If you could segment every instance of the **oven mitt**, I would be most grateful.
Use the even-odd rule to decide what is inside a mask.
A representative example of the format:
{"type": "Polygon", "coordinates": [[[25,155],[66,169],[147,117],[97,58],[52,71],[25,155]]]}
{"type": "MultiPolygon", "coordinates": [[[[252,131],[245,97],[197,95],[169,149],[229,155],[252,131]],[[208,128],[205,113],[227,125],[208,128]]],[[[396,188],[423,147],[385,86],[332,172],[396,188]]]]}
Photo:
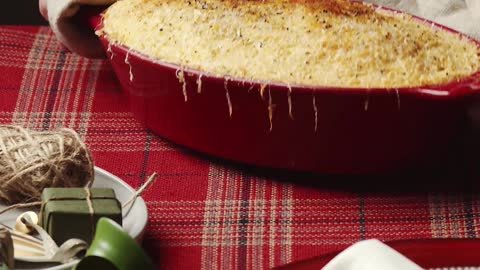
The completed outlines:
{"type": "Polygon", "coordinates": [[[74,17],[79,11],[82,6],[101,6],[110,5],[117,0],[46,0],[48,12],[48,20],[50,25],[58,40],[69,50],[82,56],[93,58],[104,57],[104,52],[100,42],[95,34],[85,22],[78,22],[74,17]]]}
{"type": "Polygon", "coordinates": [[[399,10],[405,11],[409,13],[435,22],[446,26],[468,35],[480,41],[480,0],[363,0],[366,2],[399,10]]]}

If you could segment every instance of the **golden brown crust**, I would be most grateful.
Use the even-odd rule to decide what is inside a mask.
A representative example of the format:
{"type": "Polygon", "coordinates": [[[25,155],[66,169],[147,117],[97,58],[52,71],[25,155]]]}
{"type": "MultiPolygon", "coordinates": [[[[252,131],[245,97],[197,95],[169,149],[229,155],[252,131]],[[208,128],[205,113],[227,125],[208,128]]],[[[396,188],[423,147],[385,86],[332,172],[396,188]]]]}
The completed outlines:
{"type": "Polygon", "coordinates": [[[208,72],[231,77],[298,84],[353,87],[406,87],[437,84],[462,78],[480,69],[479,47],[464,38],[415,19],[408,15],[379,10],[373,6],[347,0],[122,0],[111,6],[105,16],[105,32],[111,39],[156,58],[208,72]]]}
{"type": "MultiPolygon", "coordinates": [[[[240,6],[257,5],[276,3],[280,3],[283,8],[288,8],[292,4],[300,4],[305,6],[309,8],[313,12],[326,12],[338,15],[349,16],[354,16],[371,15],[375,13],[373,7],[358,2],[346,0],[279,0],[225,0],[221,1],[222,5],[228,6],[234,9],[240,6]]],[[[192,0],[195,2],[199,2],[199,0],[192,0]]],[[[186,1],[191,3],[191,1],[186,1]]]]}
{"type": "Polygon", "coordinates": [[[308,1],[319,2],[322,7],[329,12],[339,15],[352,16],[357,16],[373,14],[374,12],[373,8],[357,2],[353,2],[348,0],[322,0],[320,1],[310,0],[308,1]]]}

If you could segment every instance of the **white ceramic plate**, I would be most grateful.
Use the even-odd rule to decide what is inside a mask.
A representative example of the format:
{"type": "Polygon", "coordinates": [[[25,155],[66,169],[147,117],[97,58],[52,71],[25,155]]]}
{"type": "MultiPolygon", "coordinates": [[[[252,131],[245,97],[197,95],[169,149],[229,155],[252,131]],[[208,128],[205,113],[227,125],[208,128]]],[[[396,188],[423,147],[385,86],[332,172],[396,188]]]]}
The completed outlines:
{"type": "MultiPolygon", "coordinates": [[[[134,238],[141,243],[148,217],[147,209],[143,199],[139,197],[135,202],[130,211],[123,219],[123,228],[134,238]]],[[[93,186],[97,187],[113,188],[121,205],[133,196],[135,192],[135,190],[119,178],[104,170],[97,167],[95,167],[95,180],[93,186]]],[[[68,264],[58,265],[59,264],[54,265],[40,264],[16,262],[16,270],[31,269],[45,269],[52,270],[71,269],[77,262],[73,262],[68,264]]],[[[0,222],[12,227],[14,225],[16,217],[22,212],[29,210],[27,209],[23,209],[21,210],[13,210],[2,215],[0,215],[0,222]]],[[[0,203],[0,210],[6,207],[0,203]]],[[[38,212],[38,208],[31,210],[38,212]]]]}

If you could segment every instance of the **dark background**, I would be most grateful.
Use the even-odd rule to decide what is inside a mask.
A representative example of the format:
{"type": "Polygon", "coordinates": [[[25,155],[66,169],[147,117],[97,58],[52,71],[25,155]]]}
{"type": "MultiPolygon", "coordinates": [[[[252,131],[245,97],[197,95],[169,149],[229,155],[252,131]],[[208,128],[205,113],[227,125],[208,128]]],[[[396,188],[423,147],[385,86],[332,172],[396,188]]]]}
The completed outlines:
{"type": "Polygon", "coordinates": [[[44,20],[39,11],[38,6],[38,0],[0,0],[2,3],[2,7],[0,10],[0,24],[5,25],[47,25],[48,23],[44,20]]]}

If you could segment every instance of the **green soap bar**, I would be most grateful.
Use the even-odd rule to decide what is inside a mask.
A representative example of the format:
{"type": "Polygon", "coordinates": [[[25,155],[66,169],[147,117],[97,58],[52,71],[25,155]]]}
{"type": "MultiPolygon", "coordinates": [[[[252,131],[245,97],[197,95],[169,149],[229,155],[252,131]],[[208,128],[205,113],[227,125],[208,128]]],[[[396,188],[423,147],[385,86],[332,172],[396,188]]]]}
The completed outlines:
{"type": "Polygon", "coordinates": [[[94,229],[98,220],[102,217],[107,217],[122,225],[122,211],[120,203],[116,198],[114,190],[109,188],[90,188],[90,199],[92,203],[93,213],[91,213],[87,200],[87,191],[83,188],[45,188],[42,194],[42,210],[40,214],[41,222],[42,227],[47,231],[55,242],[60,245],[70,238],[79,238],[91,244],[94,234],[94,229]]]}

